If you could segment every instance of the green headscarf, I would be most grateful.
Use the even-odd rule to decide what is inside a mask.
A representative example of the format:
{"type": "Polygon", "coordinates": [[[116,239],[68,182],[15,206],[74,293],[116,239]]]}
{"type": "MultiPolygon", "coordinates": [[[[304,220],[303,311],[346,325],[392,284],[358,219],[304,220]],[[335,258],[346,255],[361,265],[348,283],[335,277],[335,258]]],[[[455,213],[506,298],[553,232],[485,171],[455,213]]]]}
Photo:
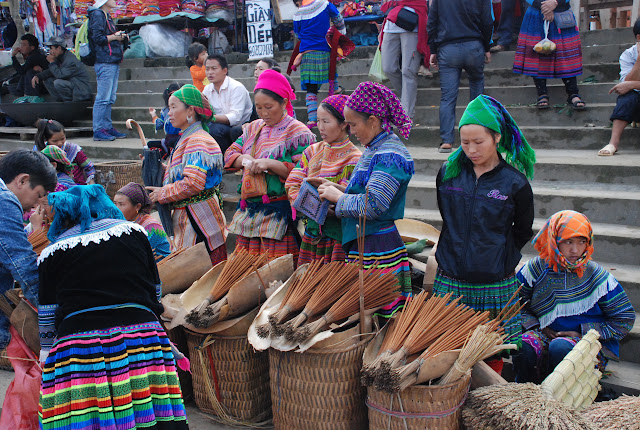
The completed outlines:
{"type": "Polygon", "coordinates": [[[202,121],[202,127],[208,132],[208,124],[215,113],[208,100],[193,84],[188,84],[183,86],[172,94],[188,106],[193,106],[196,113],[200,114],[202,121]]]}
{"type": "MultiPolygon", "coordinates": [[[[459,123],[459,129],[468,124],[474,124],[481,125],[500,134],[501,138],[497,145],[497,150],[503,154],[506,161],[524,174],[531,180],[534,174],[535,154],[513,118],[500,102],[486,95],[480,95],[468,105],[459,123]]],[[[461,146],[448,158],[445,175],[443,181],[459,176],[465,156],[461,146]]]]}

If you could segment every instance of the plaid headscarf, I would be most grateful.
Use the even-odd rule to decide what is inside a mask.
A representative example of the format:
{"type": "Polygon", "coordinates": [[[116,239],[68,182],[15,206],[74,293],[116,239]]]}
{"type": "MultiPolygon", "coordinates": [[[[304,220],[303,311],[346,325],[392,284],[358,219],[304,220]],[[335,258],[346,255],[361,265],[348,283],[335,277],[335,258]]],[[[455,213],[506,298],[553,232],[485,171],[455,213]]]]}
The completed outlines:
{"type": "Polygon", "coordinates": [[[188,106],[194,107],[195,112],[202,117],[202,127],[208,132],[208,124],[215,113],[206,96],[204,96],[193,84],[186,84],[172,94],[188,106]]]}
{"type": "Polygon", "coordinates": [[[400,134],[407,140],[411,130],[412,122],[402,106],[400,101],[396,95],[389,89],[383,85],[373,82],[361,82],[349,97],[345,105],[355,111],[372,115],[377,117],[382,120],[382,127],[386,132],[391,132],[393,124],[397,127],[400,134]]]}
{"type": "Polygon", "coordinates": [[[288,100],[287,106],[286,106],[288,115],[293,116],[294,109],[293,111],[292,101],[297,99],[295,93],[286,77],[282,73],[269,69],[262,72],[259,77],[254,89],[254,92],[259,89],[264,89],[269,90],[288,100]]]}
{"type": "Polygon", "coordinates": [[[148,214],[150,213],[153,206],[153,202],[151,201],[145,188],[141,184],[130,182],[118,190],[116,194],[121,194],[126,196],[132,201],[134,205],[141,204],[140,212],[148,214]]]}
{"type": "Polygon", "coordinates": [[[342,116],[344,119],[344,108],[349,97],[345,95],[333,95],[324,99],[321,103],[326,103],[336,109],[342,116]]]}
{"type": "Polygon", "coordinates": [[[584,273],[586,263],[589,261],[594,250],[593,245],[593,233],[591,224],[587,217],[581,213],[570,210],[563,210],[551,216],[533,240],[532,243],[542,259],[557,272],[562,268],[574,272],[581,278],[584,273]],[[584,237],[589,241],[585,252],[575,263],[571,264],[557,248],[560,241],[579,237],[584,237]]]}
{"type": "MultiPolygon", "coordinates": [[[[508,163],[526,175],[529,180],[533,178],[535,160],[535,153],[528,143],[525,137],[512,117],[502,104],[493,98],[485,95],[481,95],[469,103],[459,123],[459,129],[468,124],[474,124],[481,125],[500,134],[501,138],[497,146],[498,151],[505,154],[505,158],[508,163]]],[[[461,172],[463,160],[465,157],[461,146],[448,158],[444,181],[458,176],[461,172]]]]}
{"type": "Polygon", "coordinates": [[[65,171],[69,171],[72,164],[68,158],[63,150],[58,147],[54,145],[47,145],[41,152],[48,158],[52,161],[56,162],[65,166],[65,171]]]}

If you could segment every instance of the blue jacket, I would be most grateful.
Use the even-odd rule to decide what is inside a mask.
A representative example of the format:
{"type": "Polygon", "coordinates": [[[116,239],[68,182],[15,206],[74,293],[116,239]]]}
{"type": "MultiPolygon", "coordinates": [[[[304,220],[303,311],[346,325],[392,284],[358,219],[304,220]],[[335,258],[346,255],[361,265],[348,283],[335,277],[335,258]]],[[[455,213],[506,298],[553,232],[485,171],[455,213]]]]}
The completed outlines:
{"type": "Polygon", "coordinates": [[[107,42],[107,36],[117,32],[116,26],[111,16],[105,14],[101,9],[93,8],[89,8],[89,29],[88,36],[91,48],[95,52],[96,58],[96,63],[120,63],[123,59],[123,47],[120,41],[107,42]]]}
{"type": "Polygon", "coordinates": [[[533,194],[529,183],[524,175],[501,159],[499,166],[477,178],[470,160],[463,153],[464,165],[459,176],[446,182],[442,182],[446,169],[446,164],[441,168],[436,180],[438,204],[443,221],[443,225],[436,253],[436,259],[440,268],[451,277],[473,283],[493,283],[506,278],[513,273],[521,257],[520,251],[533,235],[532,225],[534,217],[533,194]]]}
{"type": "MultiPolygon", "coordinates": [[[[25,233],[22,221],[23,211],[21,204],[13,192],[9,190],[4,182],[0,178],[0,294],[4,294],[8,290],[13,288],[14,280],[19,283],[25,296],[34,306],[38,306],[39,275],[38,277],[37,257],[25,233]]],[[[5,349],[10,339],[8,318],[0,312],[0,349],[5,349]]]]}
{"type": "Polygon", "coordinates": [[[433,0],[429,9],[427,28],[429,45],[432,53],[437,53],[440,47],[447,44],[477,40],[483,43],[485,52],[489,52],[493,29],[493,16],[491,0],[433,0]]]}

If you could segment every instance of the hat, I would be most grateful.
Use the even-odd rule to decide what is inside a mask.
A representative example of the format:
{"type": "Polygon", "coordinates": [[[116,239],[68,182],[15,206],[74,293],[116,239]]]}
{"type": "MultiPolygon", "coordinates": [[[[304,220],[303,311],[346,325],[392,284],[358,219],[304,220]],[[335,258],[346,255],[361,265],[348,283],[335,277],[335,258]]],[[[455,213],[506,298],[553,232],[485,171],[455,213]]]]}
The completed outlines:
{"type": "Polygon", "coordinates": [[[46,46],[57,46],[66,47],[66,44],[63,38],[58,36],[52,36],[48,41],[43,44],[46,46]]]}
{"type": "Polygon", "coordinates": [[[106,4],[108,0],[96,0],[94,3],[93,7],[97,8],[101,8],[104,4],[106,4]]]}

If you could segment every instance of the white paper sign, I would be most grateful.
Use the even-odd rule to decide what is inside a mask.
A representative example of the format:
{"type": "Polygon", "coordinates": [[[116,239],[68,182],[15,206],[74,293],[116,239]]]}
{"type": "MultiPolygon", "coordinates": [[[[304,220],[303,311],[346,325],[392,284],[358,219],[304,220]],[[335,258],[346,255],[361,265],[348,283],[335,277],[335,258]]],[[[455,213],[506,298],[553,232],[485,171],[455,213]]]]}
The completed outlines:
{"type": "Polygon", "coordinates": [[[273,57],[273,47],[272,30],[270,14],[271,5],[269,0],[246,0],[247,36],[249,48],[249,60],[254,60],[269,57],[273,57]]]}

